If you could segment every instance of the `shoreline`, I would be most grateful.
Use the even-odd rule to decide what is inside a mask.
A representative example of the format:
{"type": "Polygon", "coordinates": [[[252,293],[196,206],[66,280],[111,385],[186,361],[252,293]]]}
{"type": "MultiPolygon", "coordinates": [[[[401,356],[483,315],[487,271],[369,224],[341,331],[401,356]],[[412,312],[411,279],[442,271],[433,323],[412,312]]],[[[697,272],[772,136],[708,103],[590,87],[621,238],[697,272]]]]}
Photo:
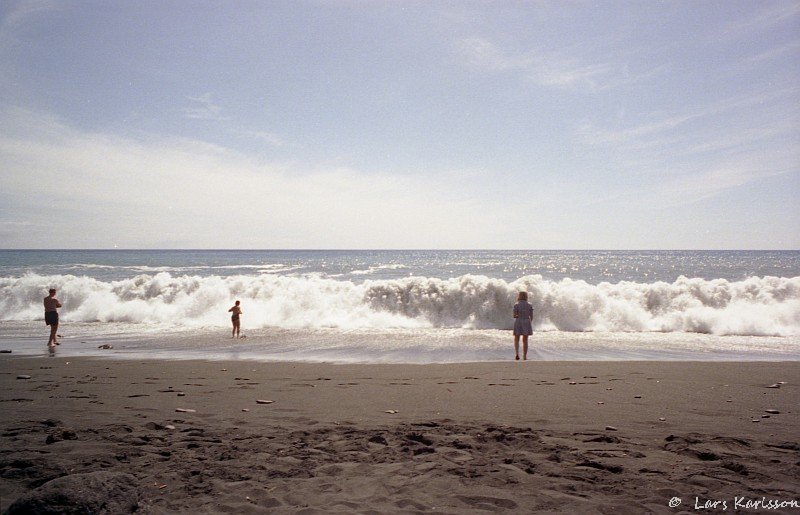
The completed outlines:
{"type": "MultiPolygon", "coordinates": [[[[242,359],[257,362],[281,362],[367,364],[433,364],[502,362],[513,356],[511,331],[464,329],[435,330],[405,329],[358,330],[332,329],[305,330],[293,329],[272,330],[260,329],[247,330],[246,338],[230,339],[229,332],[179,329],[163,332],[137,333],[124,324],[84,324],[67,327],[56,355],[60,357],[101,357],[105,359],[169,359],[234,361],[242,359]]],[[[800,361],[800,340],[795,336],[721,336],[695,333],[537,332],[531,340],[530,361],[670,361],[689,362],[693,361],[762,362],[800,361]]],[[[15,356],[46,357],[47,353],[40,324],[0,324],[0,350],[11,350],[15,356]]]]}
{"type": "Polygon", "coordinates": [[[295,511],[476,512],[481,510],[542,512],[565,511],[677,512],[666,505],[675,496],[690,510],[692,498],[733,501],[733,495],[787,501],[800,498],[800,362],[662,361],[509,361],[447,364],[378,364],[22,357],[0,354],[0,402],[7,414],[0,424],[3,444],[0,459],[0,511],[50,480],[96,471],[126,475],[144,512],[295,511]]]}

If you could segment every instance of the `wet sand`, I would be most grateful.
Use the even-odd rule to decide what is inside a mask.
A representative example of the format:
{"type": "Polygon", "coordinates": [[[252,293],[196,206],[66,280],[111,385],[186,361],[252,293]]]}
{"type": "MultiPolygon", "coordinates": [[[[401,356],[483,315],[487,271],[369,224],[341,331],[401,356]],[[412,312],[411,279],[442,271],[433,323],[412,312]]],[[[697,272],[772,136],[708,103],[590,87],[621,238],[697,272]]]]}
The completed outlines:
{"type": "Polygon", "coordinates": [[[249,362],[133,361],[78,358],[24,358],[0,354],[0,510],[57,502],[80,504],[80,496],[94,496],[96,511],[160,513],[402,513],[433,512],[696,513],[698,504],[717,503],[709,512],[733,511],[736,501],[800,502],[800,363],[666,362],[514,362],[443,365],[347,365],[249,362]],[[83,492],[73,484],[96,485],[83,492]]]}

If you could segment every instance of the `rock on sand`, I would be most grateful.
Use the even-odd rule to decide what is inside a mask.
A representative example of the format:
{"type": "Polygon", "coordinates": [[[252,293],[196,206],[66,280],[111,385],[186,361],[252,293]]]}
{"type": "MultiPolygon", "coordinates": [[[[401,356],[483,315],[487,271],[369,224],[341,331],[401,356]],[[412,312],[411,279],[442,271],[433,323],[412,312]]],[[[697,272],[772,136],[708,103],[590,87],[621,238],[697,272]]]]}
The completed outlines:
{"type": "Polygon", "coordinates": [[[5,515],[38,514],[115,514],[130,513],[138,510],[140,494],[135,478],[131,474],[103,471],[73,474],[54,479],[17,499],[6,511],[5,515]]]}

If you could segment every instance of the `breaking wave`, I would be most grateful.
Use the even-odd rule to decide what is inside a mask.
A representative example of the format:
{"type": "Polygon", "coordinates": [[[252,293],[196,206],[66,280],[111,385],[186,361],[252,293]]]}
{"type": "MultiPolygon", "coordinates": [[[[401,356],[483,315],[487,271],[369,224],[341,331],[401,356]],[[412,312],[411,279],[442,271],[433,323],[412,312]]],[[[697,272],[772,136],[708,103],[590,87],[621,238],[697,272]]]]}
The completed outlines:
{"type": "Polygon", "coordinates": [[[117,281],[102,281],[85,276],[63,275],[46,276],[33,274],[0,278],[0,321],[32,321],[42,319],[42,299],[48,287],[58,288],[63,321],[90,322],[124,322],[138,324],[170,324],[182,326],[221,326],[229,323],[227,310],[237,298],[244,308],[243,322],[249,327],[303,328],[307,327],[368,328],[448,328],[511,329],[513,321],[510,315],[517,291],[527,291],[535,312],[534,325],[539,330],[561,331],[664,332],[708,333],[717,335],[800,336],[800,278],[751,277],[741,281],[713,280],[681,277],[672,283],[661,282],[645,283],[629,282],[590,284],[577,279],[547,280],[538,275],[526,276],[512,282],[472,274],[450,279],[411,277],[394,280],[369,280],[359,284],[311,275],[291,277],[277,275],[199,276],[174,276],[165,271],[117,281]]]}

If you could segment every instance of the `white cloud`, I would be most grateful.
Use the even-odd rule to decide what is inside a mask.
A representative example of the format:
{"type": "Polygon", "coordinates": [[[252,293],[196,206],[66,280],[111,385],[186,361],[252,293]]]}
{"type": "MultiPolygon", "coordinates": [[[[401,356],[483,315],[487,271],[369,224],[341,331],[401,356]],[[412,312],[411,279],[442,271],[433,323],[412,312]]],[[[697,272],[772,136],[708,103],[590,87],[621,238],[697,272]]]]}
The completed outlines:
{"type": "Polygon", "coordinates": [[[708,199],[727,191],[748,186],[768,178],[791,173],[800,173],[800,151],[798,110],[792,99],[796,97],[797,87],[793,87],[773,92],[749,96],[744,95],[723,99],[699,108],[686,107],[684,112],[662,113],[647,120],[611,128],[585,123],[577,128],[576,137],[584,144],[604,150],[616,161],[616,168],[621,176],[634,178],[637,186],[629,189],[626,198],[630,201],[655,207],[684,205],[708,199]]]}
{"type": "MultiPolygon", "coordinates": [[[[222,121],[229,119],[222,115],[222,108],[213,99],[212,93],[206,93],[202,95],[185,97],[193,104],[183,109],[182,110],[184,117],[197,120],[209,120],[222,121]]],[[[235,135],[255,139],[274,147],[282,147],[287,143],[278,135],[272,132],[265,131],[242,130],[237,127],[231,127],[226,125],[225,129],[229,132],[235,135]]]]}
{"type": "Polygon", "coordinates": [[[497,227],[511,216],[504,207],[487,211],[485,206],[470,198],[443,173],[442,177],[396,176],[380,173],[368,173],[344,167],[278,167],[216,145],[186,139],[134,139],[81,131],[39,114],[13,109],[0,113],[10,122],[0,133],[0,190],[14,199],[35,198],[35,204],[22,202],[4,224],[7,241],[29,246],[106,247],[115,244],[133,247],[172,246],[247,248],[303,247],[334,248],[418,247],[434,248],[473,247],[496,243],[497,227]],[[26,240],[25,228],[13,222],[50,223],[57,231],[31,233],[35,240],[26,240]],[[16,227],[21,232],[10,237],[16,227]]]}
{"type": "Polygon", "coordinates": [[[213,102],[211,93],[206,93],[199,96],[186,96],[192,105],[182,110],[186,118],[202,120],[220,120],[224,118],[221,115],[222,108],[213,102]]]}
{"type": "Polygon", "coordinates": [[[538,62],[530,71],[530,79],[539,84],[547,86],[564,87],[572,87],[584,85],[592,89],[609,86],[612,82],[611,78],[615,70],[615,66],[609,63],[582,65],[573,61],[553,57],[549,57],[538,62]]]}
{"type": "Polygon", "coordinates": [[[467,65],[480,70],[489,71],[522,70],[532,65],[534,61],[531,57],[521,56],[513,56],[504,52],[495,45],[487,40],[482,38],[466,38],[456,42],[456,49],[466,60],[467,65]]]}
{"type": "Polygon", "coordinates": [[[751,37],[753,33],[769,31],[780,25],[789,21],[795,21],[800,15],[800,3],[795,0],[785,0],[771,3],[757,2],[750,4],[758,10],[754,13],[747,13],[740,18],[725,25],[718,31],[709,31],[709,36],[714,40],[725,40],[751,37]]]}
{"type": "Polygon", "coordinates": [[[580,126],[576,132],[580,139],[585,143],[592,145],[609,145],[626,144],[631,142],[635,142],[642,138],[674,129],[688,121],[698,117],[699,113],[673,116],[647,123],[622,129],[604,129],[598,128],[591,124],[584,124],[580,126]]]}
{"type": "Polygon", "coordinates": [[[18,87],[21,63],[14,58],[15,49],[28,44],[20,39],[26,24],[38,15],[63,7],[52,0],[3,0],[0,5],[0,89],[5,95],[18,87]]]}
{"type": "Polygon", "coordinates": [[[725,150],[729,152],[734,152],[753,145],[761,144],[777,137],[792,137],[798,135],[799,125],[788,120],[778,122],[768,123],[761,126],[749,127],[738,129],[730,133],[707,137],[701,140],[677,150],[676,154],[695,154],[725,150]]]}
{"type": "Polygon", "coordinates": [[[660,205],[683,205],[701,201],[711,198],[731,189],[740,188],[768,178],[799,171],[791,166],[783,168],[774,168],[767,166],[755,159],[746,159],[737,162],[732,160],[727,163],[720,163],[715,168],[694,170],[693,173],[683,174],[679,177],[669,178],[654,189],[640,192],[640,200],[646,202],[656,202],[660,205]]]}
{"type": "Polygon", "coordinates": [[[277,147],[281,147],[285,145],[285,141],[279,136],[271,132],[261,131],[246,131],[241,133],[243,134],[266,143],[271,146],[277,147]]]}
{"type": "MultiPolygon", "coordinates": [[[[797,86],[781,90],[755,95],[744,95],[723,99],[701,107],[686,107],[685,112],[671,113],[658,113],[645,122],[618,128],[599,127],[591,123],[583,123],[575,131],[577,137],[585,144],[624,147],[632,149],[651,149],[655,147],[672,147],[671,151],[689,148],[708,150],[710,146],[703,149],[702,142],[715,141],[717,146],[721,140],[733,137],[730,133],[733,129],[730,125],[721,125],[717,123],[707,123],[708,129],[700,135],[690,132],[688,127],[693,122],[703,121],[707,122],[727,113],[744,111],[755,106],[763,106],[778,101],[782,107],[787,99],[795,98],[798,92],[797,86]],[[681,145],[675,146],[679,141],[684,141],[681,145]],[[693,139],[692,145],[687,143],[693,139]]],[[[788,110],[780,107],[782,118],[778,120],[770,119],[770,127],[757,132],[763,136],[769,132],[773,134],[796,133],[798,128],[795,116],[796,108],[788,110]]],[[[748,128],[739,130],[738,134],[745,130],[754,134],[752,117],[748,117],[748,128]]]]}
{"type": "Polygon", "coordinates": [[[24,23],[31,17],[41,13],[56,9],[60,5],[54,0],[24,0],[18,1],[8,0],[7,10],[5,15],[0,23],[0,33],[15,30],[24,23]]]}
{"type": "Polygon", "coordinates": [[[525,78],[539,85],[558,88],[599,90],[616,87],[646,79],[664,71],[665,67],[661,66],[638,74],[631,74],[627,65],[611,61],[595,62],[586,62],[587,60],[565,55],[561,52],[544,51],[540,49],[516,54],[506,51],[484,38],[466,38],[456,42],[455,48],[468,67],[484,72],[520,71],[525,78]]]}
{"type": "Polygon", "coordinates": [[[752,65],[763,63],[777,59],[800,50],[800,41],[793,41],[788,43],[763,51],[755,55],[748,57],[743,60],[743,64],[752,65]]]}

